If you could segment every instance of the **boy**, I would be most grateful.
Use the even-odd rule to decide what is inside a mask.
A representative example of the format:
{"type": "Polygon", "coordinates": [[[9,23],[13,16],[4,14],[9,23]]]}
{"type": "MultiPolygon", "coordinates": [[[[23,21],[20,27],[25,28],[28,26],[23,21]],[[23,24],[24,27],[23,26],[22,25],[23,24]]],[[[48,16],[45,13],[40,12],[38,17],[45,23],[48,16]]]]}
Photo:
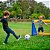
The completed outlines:
{"type": "Polygon", "coordinates": [[[42,33],[43,37],[44,35],[44,30],[43,25],[44,23],[47,27],[48,25],[44,22],[43,21],[43,17],[41,16],[39,16],[38,25],[39,25],[38,29],[38,33],[39,33],[41,29],[42,33]]]}
{"type": "Polygon", "coordinates": [[[20,36],[21,35],[17,36],[16,35],[13,30],[10,29],[8,25],[8,21],[7,18],[9,17],[10,13],[9,11],[5,11],[4,10],[3,17],[0,21],[1,23],[2,21],[3,29],[7,34],[6,38],[3,44],[7,44],[8,39],[10,35],[11,32],[13,34],[15,38],[19,40],[20,36]]]}

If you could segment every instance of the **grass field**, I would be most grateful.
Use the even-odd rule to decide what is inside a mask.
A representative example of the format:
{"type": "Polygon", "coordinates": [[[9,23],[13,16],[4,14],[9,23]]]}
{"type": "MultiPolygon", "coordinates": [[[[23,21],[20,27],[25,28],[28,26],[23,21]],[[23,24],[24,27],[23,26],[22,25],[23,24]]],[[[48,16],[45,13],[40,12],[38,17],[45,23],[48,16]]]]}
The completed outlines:
{"type": "MultiPolygon", "coordinates": [[[[50,49],[50,36],[43,36],[45,37],[41,36],[31,36],[30,41],[29,39],[28,41],[24,39],[24,35],[26,34],[30,34],[31,35],[31,22],[16,22],[18,23],[14,22],[9,22],[9,27],[15,31],[17,36],[18,35],[20,34],[22,37],[18,42],[12,34],[11,34],[8,40],[9,43],[4,45],[2,44],[6,36],[6,34],[3,30],[2,28],[2,24],[0,22],[0,50],[38,50],[36,49],[41,50],[43,49],[44,50],[50,49]]],[[[44,27],[45,32],[46,32],[50,33],[50,28],[48,28],[45,24],[44,27]]],[[[38,28],[38,25],[36,23],[36,28],[38,28]]],[[[50,27],[50,24],[49,25],[50,27]]]]}

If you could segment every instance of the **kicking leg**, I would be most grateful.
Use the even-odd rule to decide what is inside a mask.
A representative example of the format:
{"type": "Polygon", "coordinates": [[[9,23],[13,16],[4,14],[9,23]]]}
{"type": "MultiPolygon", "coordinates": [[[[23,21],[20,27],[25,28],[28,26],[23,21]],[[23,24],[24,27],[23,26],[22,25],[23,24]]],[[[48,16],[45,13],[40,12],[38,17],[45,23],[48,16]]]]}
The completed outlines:
{"type": "Polygon", "coordinates": [[[14,31],[11,31],[11,32],[17,40],[19,37],[18,35],[17,37],[14,31]]]}
{"type": "Polygon", "coordinates": [[[11,34],[12,33],[16,39],[19,39],[21,37],[19,36],[21,35],[17,36],[14,31],[9,28],[11,34]]]}

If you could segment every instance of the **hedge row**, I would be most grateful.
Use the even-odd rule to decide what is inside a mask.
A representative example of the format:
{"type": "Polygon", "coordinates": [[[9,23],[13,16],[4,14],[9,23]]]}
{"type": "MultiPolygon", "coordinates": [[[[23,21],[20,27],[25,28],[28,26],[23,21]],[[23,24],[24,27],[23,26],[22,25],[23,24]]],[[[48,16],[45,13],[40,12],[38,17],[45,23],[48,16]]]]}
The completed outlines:
{"type": "MultiPolygon", "coordinates": [[[[31,19],[11,19],[8,21],[12,21],[23,22],[31,22],[33,20],[31,19]]],[[[49,23],[50,23],[50,20],[43,20],[44,22],[49,23]]],[[[34,20],[34,22],[37,22],[39,20],[34,20]]]]}

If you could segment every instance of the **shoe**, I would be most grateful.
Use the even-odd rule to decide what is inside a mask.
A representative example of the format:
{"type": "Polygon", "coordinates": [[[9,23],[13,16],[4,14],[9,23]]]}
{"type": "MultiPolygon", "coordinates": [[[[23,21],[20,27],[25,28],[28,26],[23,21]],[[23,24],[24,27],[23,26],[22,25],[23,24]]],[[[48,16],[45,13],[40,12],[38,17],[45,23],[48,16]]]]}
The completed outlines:
{"type": "Polygon", "coordinates": [[[3,45],[5,44],[4,42],[3,45]]]}
{"type": "Polygon", "coordinates": [[[21,37],[19,34],[17,41],[19,41],[21,37]]]}

